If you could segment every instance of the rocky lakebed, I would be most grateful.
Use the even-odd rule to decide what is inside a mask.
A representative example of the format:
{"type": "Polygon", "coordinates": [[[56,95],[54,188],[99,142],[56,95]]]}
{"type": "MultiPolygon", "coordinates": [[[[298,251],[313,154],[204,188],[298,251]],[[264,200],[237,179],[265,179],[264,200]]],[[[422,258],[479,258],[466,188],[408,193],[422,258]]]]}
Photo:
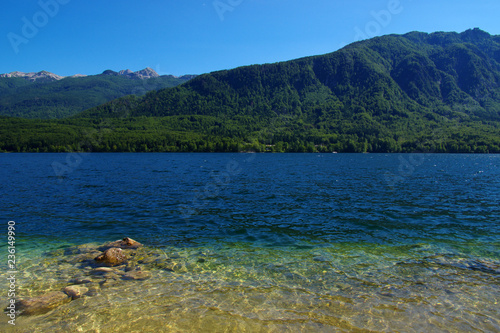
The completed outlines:
{"type": "MultiPolygon", "coordinates": [[[[496,331],[500,326],[497,315],[499,266],[497,261],[467,258],[463,256],[437,253],[435,248],[425,244],[399,248],[395,253],[393,248],[353,247],[325,247],[305,246],[301,249],[258,247],[245,243],[220,242],[212,246],[150,247],[127,237],[120,240],[105,243],[67,244],[53,244],[51,249],[37,244],[37,251],[22,248],[19,255],[29,252],[29,256],[21,257],[17,279],[16,327],[7,324],[8,317],[4,314],[0,322],[0,331],[17,332],[134,332],[199,332],[242,331],[289,332],[302,331],[329,332],[333,329],[354,332],[395,330],[412,332],[440,330],[469,331],[474,327],[486,331],[496,331]],[[479,310],[486,314],[479,319],[473,312],[479,310]],[[381,255],[392,260],[380,261],[381,255]]],[[[9,303],[2,297],[0,305],[4,310],[9,303]]],[[[0,277],[6,283],[5,270],[0,277]]]]}
{"type": "MultiPolygon", "coordinates": [[[[49,292],[38,296],[17,301],[16,308],[21,315],[33,315],[42,314],[80,297],[96,295],[101,289],[118,284],[122,281],[131,280],[142,281],[151,278],[151,272],[143,269],[144,264],[161,261],[157,256],[150,256],[146,258],[144,253],[139,250],[143,244],[127,237],[122,240],[104,244],[98,247],[88,244],[74,247],[65,250],[66,262],[77,266],[78,270],[72,278],[68,280],[68,285],[61,290],[49,292]]],[[[176,265],[172,266],[165,269],[172,269],[176,265]]]]}

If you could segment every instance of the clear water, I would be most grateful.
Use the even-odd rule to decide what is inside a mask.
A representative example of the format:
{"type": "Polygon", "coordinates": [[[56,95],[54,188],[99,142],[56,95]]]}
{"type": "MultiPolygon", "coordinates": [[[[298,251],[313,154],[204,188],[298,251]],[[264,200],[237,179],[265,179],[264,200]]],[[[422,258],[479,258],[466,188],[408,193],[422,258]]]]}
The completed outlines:
{"type": "Polygon", "coordinates": [[[70,261],[71,247],[87,243],[100,244],[128,236],[145,244],[141,257],[166,258],[173,269],[146,263],[142,267],[152,273],[151,279],[144,281],[127,281],[101,289],[94,295],[73,301],[43,315],[18,317],[15,329],[7,324],[8,317],[1,315],[0,331],[37,332],[164,332],[461,332],[500,332],[500,155],[266,154],[94,154],[0,154],[1,203],[3,226],[0,250],[5,260],[1,263],[1,307],[6,305],[7,222],[14,219],[17,228],[18,294],[25,298],[64,288],[74,276],[87,273],[70,261]]]}

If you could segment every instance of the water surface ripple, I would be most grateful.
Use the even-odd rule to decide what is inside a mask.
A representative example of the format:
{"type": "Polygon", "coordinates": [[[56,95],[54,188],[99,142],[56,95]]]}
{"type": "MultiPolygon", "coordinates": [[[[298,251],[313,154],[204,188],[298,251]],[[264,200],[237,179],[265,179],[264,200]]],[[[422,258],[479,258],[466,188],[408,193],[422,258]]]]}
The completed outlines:
{"type": "MultiPolygon", "coordinates": [[[[500,332],[500,155],[438,155],[330,154],[101,154],[1,154],[0,158],[2,190],[0,200],[6,230],[7,221],[16,220],[19,264],[19,295],[26,297],[63,288],[80,267],[68,264],[68,248],[86,243],[98,244],[128,236],[145,244],[149,256],[163,256],[178,268],[171,270],[145,265],[153,273],[151,279],[102,289],[96,295],[72,302],[41,316],[19,317],[19,331],[41,332],[78,331],[112,332],[127,329],[131,331],[208,332],[235,331],[262,332],[403,331],[408,332],[471,331],[500,332]]],[[[0,330],[6,327],[7,316],[0,320],[0,330]]],[[[3,240],[0,249],[6,253],[7,247],[3,240]]],[[[1,263],[4,276],[7,263],[1,263]]],[[[2,306],[8,304],[2,295],[2,306]]]]}

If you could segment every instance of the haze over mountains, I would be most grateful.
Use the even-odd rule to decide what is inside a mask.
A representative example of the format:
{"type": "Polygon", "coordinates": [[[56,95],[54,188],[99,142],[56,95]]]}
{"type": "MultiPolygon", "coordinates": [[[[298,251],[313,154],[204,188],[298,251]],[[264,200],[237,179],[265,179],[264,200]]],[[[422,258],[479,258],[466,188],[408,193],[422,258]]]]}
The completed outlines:
{"type": "MultiPolygon", "coordinates": [[[[500,36],[493,36],[477,28],[460,33],[437,32],[432,34],[413,32],[403,35],[389,35],[351,44],[336,52],[272,64],[248,66],[201,75],[175,87],[151,91],[142,97],[127,96],[84,111],[65,121],[57,123],[61,131],[71,131],[63,126],[94,127],[96,119],[104,119],[113,124],[114,130],[99,143],[85,148],[78,146],[78,135],[67,136],[60,145],[47,134],[38,133],[52,143],[50,150],[60,151],[69,145],[73,150],[122,151],[298,151],[403,152],[428,150],[446,152],[500,152],[500,36]]],[[[132,74],[108,71],[101,76],[115,78],[132,74]]],[[[34,144],[24,141],[27,149],[34,144]]]]}

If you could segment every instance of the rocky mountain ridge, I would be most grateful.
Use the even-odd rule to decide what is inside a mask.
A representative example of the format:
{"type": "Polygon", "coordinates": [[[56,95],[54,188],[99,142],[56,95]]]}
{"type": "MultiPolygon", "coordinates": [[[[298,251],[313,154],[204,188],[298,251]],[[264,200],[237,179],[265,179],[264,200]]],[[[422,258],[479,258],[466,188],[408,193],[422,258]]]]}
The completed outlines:
{"type": "MultiPolygon", "coordinates": [[[[39,72],[31,72],[27,73],[18,71],[15,71],[10,73],[0,74],[0,78],[23,78],[31,82],[42,83],[47,83],[61,80],[67,78],[72,78],[87,77],[87,75],[77,74],[70,76],[62,76],[43,70],[39,72]]],[[[106,70],[99,75],[106,75],[121,76],[128,77],[132,79],[145,80],[147,79],[160,77],[160,75],[154,70],[148,67],[144,69],[134,72],[129,69],[123,70],[116,72],[112,70],[106,70]]],[[[171,75],[162,75],[162,76],[187,80],[195,77],[197,75],[184,75],[179,77],[171,75]]]]}
{"type": "Polygon", "coordinates": [[[68,77],[61,76],[45,71],[33,73],[14,72],[0,75],[0,115],[18,117],[47,119],[67,117],[87,109],[130,94],[141,96],[149,91],[177,86],[191,79],[194,75],[188,75],[178,78],[171,75],[160,75],[150,68],[135,72],[128,70],[117,72],[109,70],[97,75],[75,75],[68,77]]]}
{"type": "Polygon", "coordinates": [[[60,76],[46,71],[34,72],[26,73],[18,71],[14,71],[14,72],[4,74],[0,74],[0,78],[23,78],[31,82],[52,82],[60,80],[66,77],[60,76]]]}

